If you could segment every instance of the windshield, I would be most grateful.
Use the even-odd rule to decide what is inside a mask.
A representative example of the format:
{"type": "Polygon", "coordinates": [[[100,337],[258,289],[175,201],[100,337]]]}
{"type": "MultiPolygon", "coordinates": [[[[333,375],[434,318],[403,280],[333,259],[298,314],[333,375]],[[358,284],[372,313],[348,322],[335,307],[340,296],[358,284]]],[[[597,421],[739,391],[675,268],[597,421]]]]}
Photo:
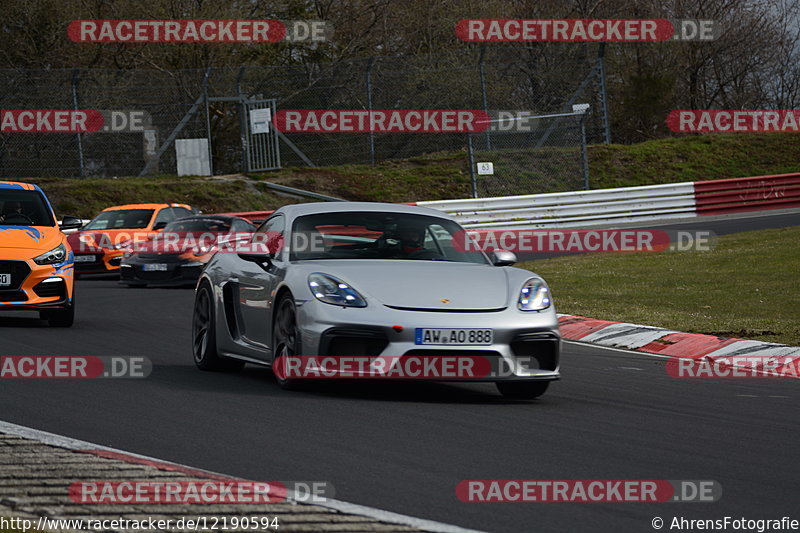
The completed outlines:
{"type": "Polygon", "coordinates": [[[125,209],[119,210],[105,211],[101,213],[85,226],[83,230],[103,230],[126,229],[141,229],[147,227],[152,217],[154,209],[125,209]]]}
{"type": "Polygon", "coordinates": [[[303,216],[296,219],[293,226],[291,241],[291,260],[332,259],[382,259],[446,261],[488,264],[488,259],[481,251],[463,251],[464,247],[456,245],[456,239],[465,232],[456,222],[432,216],[413,214],[373,212],[335,212],[303,216]]]}
{"type": "Polygon", "coordinates": [[[39,226],[54,226],[55,223],[51,212],[41,193],[37,191],[0,188],[0,225],[39,226]]]}

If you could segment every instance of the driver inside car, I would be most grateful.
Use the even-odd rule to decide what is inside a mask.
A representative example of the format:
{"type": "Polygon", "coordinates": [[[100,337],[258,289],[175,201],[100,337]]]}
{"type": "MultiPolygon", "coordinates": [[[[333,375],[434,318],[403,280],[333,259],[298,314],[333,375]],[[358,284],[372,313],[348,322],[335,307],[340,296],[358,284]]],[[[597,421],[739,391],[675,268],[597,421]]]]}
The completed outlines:
{"type": "Polygon", "coordinates": [[[18,201],[7,202],[3,209],[3,213],[0,216],[0,223],[4,222],[8,218],[14,218],[14,215],[21,215],[26,218],[25,214],[23,211],[22,203],[18,201]]]}
{"type": "Polygon", "coordinates": [[[418,252],[425,250],[423,243],[425,230],[423,228],[413,227],[404,227],[399,230],[398,235],[400,242],[400,250],[403,256],[408,257],[418,252]]]}

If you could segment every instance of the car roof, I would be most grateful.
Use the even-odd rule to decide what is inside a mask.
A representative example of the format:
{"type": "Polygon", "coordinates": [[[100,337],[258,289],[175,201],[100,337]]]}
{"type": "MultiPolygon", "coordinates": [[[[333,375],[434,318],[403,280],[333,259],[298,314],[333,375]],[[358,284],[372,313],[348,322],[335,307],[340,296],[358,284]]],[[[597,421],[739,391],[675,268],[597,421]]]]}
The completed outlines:
{"type": "Polygon", "coordinates": [[[0,188],[9,189],[14,189],[35,190],[42,191],[37,185],[28,183],[21,182],[5,181],[0,181],[0,188]]]}
{"type": "Polygon", "coordinates": [[[413,205],[376,202],[355,202],[343,201],[341,202],[317,202],[286,205],[278,209],[275,213],[284,213],[291,218],[294,218],[311,214],[360,211],[361,212],[375,212],[424,215],[453,220],[447,213],[435,209],[413,205]]]}
{"type": "Polygon", "coordinates": [[[194,215],[181,217],[175,219],[175,222],[181,221],[202,220],[214,220],[226,222],[231,222],[236,220],[240,220],[251,224],[253,223],[241,217],[229,215],[219,214],[200,214],[198,215],[194,215]]]}
{"type": "Polygon", "coordinates": [[[144,203],[140,204],[129,204],[107,207],[103,211],[121,210],[130,209],[157,209],[167,207],[181,207],[191,209],[191,207],[187,205],[183,204],[171,203],[144,203]]]}

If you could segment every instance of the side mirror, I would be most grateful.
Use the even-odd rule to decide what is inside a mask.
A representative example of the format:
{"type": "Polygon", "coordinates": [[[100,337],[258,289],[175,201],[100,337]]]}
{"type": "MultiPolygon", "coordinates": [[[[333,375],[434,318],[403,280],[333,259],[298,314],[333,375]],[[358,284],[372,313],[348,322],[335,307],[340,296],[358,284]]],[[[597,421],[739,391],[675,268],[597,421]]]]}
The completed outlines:
{"type": "Polygon", "coordinates": [[[167,226],[168,222],[164,221],[160,221],[162,222],[158,222],[153,226],[153,230],[155,231],[158,231],[163,229],[167,226]]]}
{"type": "Polygon", "coordinates": [[[82,220],[80,218],[66,215],[59,224],[61,230],[72,230],[81,228],[84,225],[82,220]]]}
{"type": "Polygon", "coordinates": [[[262,265],[265,263],[270,263],[274,256],[271,254],[263,254],[243,253],[239,253],[238,256],[242,259],[246,261],[253,262],[257,264],[262,265]]]}
{"type": "Polygon", "coordinates": [[[516,255],[512,252],[504,250],[495,250],[489,254],[493,265],[498,266],[509,266],[515,264],[518,260],[516,255]]]}

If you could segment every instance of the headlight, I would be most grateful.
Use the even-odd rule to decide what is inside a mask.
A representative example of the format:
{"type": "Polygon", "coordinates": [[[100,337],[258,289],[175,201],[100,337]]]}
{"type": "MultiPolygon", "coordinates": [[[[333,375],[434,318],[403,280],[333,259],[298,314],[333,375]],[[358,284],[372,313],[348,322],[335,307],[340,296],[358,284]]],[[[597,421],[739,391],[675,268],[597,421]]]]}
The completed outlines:
{"type": "Polygon", "coordinates": [[[60,244],[59,246],[35,258],[34,257],[34,262],[40,265],[56,264],[64,262],[67,256],[67,252],[64,244],[60,244]]]}
{"type": "Polygon", "coordinates": [[[353,288],[346,283],[332,276],[321,273],[313,273],[309,275],[308,284],[311,291],[317,299],[323,302],[334,305],[354,307],[366,307],[368,302],[353,288]]]}
{"type": "Polygon", "coordinates": [[[127,239],[123,241],[113,245],[112,246],[114,250],[120,250],[129,249],[133,243],[132,239],[127,239]]]}
{"type": "Polygon", "coordinates": [[[211,250],[211,246],[204,245],[200,245],[194,249],[194,254],[197,258],[206,254],[211,250]]]}
{"type": "Polygon", "coordinates": [[[548,308],[551,304],[551,300],[549,290],[544,280],[537,278],[532,278],[525,282],[520,292],[518,303],[518,309],[525,311],[538,311],[548,308]]]}

